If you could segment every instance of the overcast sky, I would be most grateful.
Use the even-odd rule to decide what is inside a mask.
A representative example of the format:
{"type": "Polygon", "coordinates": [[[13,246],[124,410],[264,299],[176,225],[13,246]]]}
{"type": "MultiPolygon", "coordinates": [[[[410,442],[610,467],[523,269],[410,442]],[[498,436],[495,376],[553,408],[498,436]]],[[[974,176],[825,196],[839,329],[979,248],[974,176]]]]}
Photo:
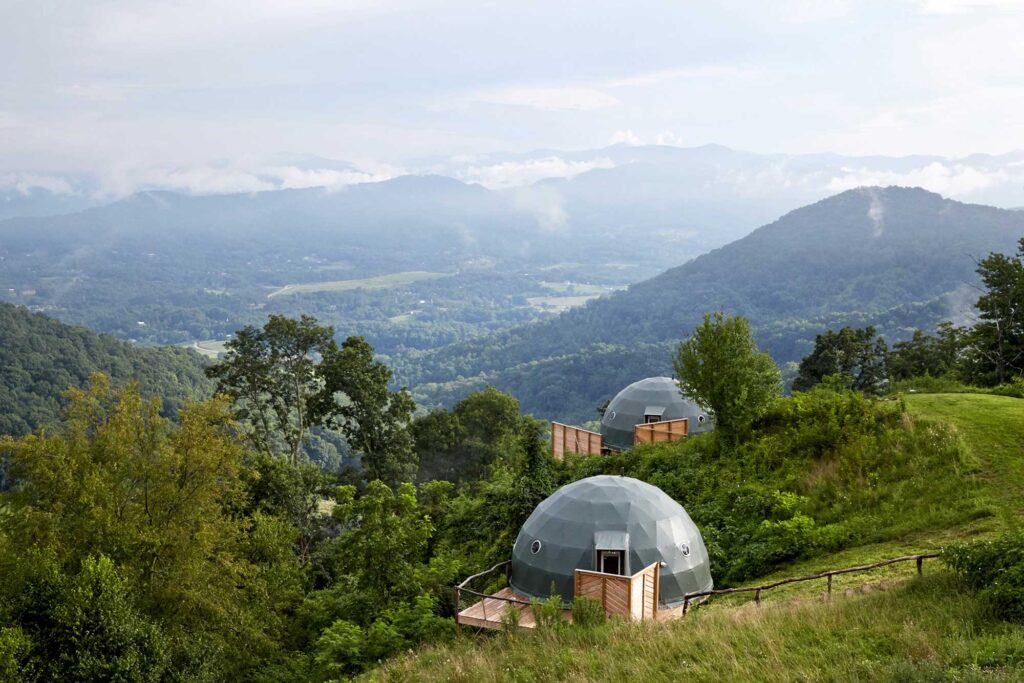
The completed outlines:
{"type": "Polygon", "coordinates": [[[658,142],[688,146],[713,142],[757,152],[831,152],[886,155],[1000,153],[1024,146],[1024,0],[885,0],[877,3],[822,0],[691,2],[518,1],[256,0],[69,0],[0,0],[0,171],[105,171],[265,160],[277,154],[313,154],[356,162],[369,173],[385,173],[429,157],[549,148],[583,149],[619,142],[658,142]]]}

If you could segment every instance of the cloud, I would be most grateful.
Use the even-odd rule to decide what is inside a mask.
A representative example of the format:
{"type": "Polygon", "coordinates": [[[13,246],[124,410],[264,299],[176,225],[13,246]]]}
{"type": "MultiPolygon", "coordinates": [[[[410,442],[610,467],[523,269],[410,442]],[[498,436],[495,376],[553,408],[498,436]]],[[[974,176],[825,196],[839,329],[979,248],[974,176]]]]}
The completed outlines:
{"type": "Polygon", "coordinates": [[[492,104],[526,107],[551,111],[590,111],[614,106],[621,103],[618,99],[596,88],[577,86],[551,87],[512,87],[480,91],[470,95],[467,100],[492,104]]]}
{"type": "Polygon", "coordinates": [[[873,188],[868,188],[864,190],[870,198],[870,202],[867,215],[873,226],[872,233],[875,238],[880,237],[884,231],[884,227],[885,211],[884,206],[879,197],[877,191],[873,188]]]}
{"type": "Polygon", "coordinates": [[[275,179],[278,189],[298,189],[314,187],[323,187],[329,189],[335,189],[354,184],[378,182],[390,179],[394,175],[387,173],[377,173],[348,170],[320,169],[305,169],[292,166],[264,168],[261,174],[275,179]]]}
{"type": "Polygon", "coordinates": [[[318,187],[334,190],[353,184],[378,182],[394,177],[392,173],[380,171],[342,170],[327,168],[302,168],[292,165],[277,165],[244,167],[212,164],[177,168],[153,168],[121,167],[106,174],[101,180],[100,196],[105,198],[120,197],[142,190],[167,190],[201,195],[206,194],[248,193],[286,189],[300,189],[318,187]]]}
{"type": "Polygon", "coordinates": [[[843,175],[834,177],[828,183],[828,190],[835,192],[839,192],[858,187],[895,185],[908,186],[918,186],[944,195],[953,197],[966,195],[1014,180],[1010,174],[1003,168],[989,169],[979,168],[961,163],[934,162],[919,168],[904,172],[870,169],[865,167],[857,168],[842,168],[843,175]]]}
{"type": "Polygon", "coordinates": [[[543,230],[554,232],[561,230],[568,223],[569,216],[563,205],[563,199],[560,193],[554,188],[546,186],[532,186],[519,189],[514,196],[514,203],[517,208],[532,215],[543,230]]]}
{"type": "Polygon", "coordinates": [[[531,184],[539,180],[549,178],[569,178],[594,169],[614,167],[614,163],[606,157],[597,158],[585,161],[568,161],[557,156],[547,156],[523,161],[512,161],[482,166],[470,166],[463,170],[456,172],[455,176],[464,182],[477,183],[491,189],[500,189],[531,184]]]}
{"type": "Polygon", "coordinates": [[[41,189],[52,193],[65,195],[74,194],[75,190],[67,180],[56,176],[43,174],[19,172],[15,173],[0,173],[0,189],[13,189],[23,195],[27,195],[34,189],[41,189]]]}
{"type": "Polygon", "coordinates": [[[616,131],[610,136],[608,144],[613,145],[619,144],[632,145],[640,145],[644,142],[630,129],[616,131]]]}
{"type": "Polygon", "coordinates": [[[997,10],[1020,10],[1020,0],[921,0],[920,5],[922,12],[926,14],[953,15],[962,15],[997,10]]]}

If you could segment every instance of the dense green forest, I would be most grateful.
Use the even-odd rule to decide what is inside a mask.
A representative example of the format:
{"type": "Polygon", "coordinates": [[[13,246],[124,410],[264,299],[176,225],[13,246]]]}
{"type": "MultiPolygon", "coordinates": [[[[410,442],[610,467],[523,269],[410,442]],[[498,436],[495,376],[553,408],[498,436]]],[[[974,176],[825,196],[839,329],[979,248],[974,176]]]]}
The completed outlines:
{"type": "Polygon", "coordinates": [[[594,419],[594,409],[638,377],[668,373],[672,346],[709,311],[720,310],[748,317],[760,345],[780,364],[798,361],[813,349],[815,335],[828,328],[874,326],[890,343],[908,338],[916,328],[931,332],[941,320],[969,320],[977,292],[964,284],[976,282],[976,261],[990,252],[1011,251],[1024,229],[1024,213],[955,202],[923,190],[891,187],[852,190],[797,210],[739,240],[650,279],[546,321],[512,329],[488,337],[396,359],[396,372],[411,386],[418,401],[426,404],[453,399],[489,383],[520,397],[526,411],[572,422],[594,419]],[[589,372],[591,361],[600,370],[589,372]]]}
{"type": "MultiPolygon", "coordinates": [[[[358,335],[338,343],[335,330],[310,317],[271,316],[263,327],[246,326],[226,346],[225,356],[203,371],[216,385],[216,398],[174,404],[98,374],[68,393],[60,425],[0,442],[6,485],[0,503],[0,673],[11,680],[176,680],[331,681],[362,672],[425,643],[444,647],[454,639],[452,582],[505,559],[520,527],[538,503],[564,484],[595,474],[620,474],[652,483],[683,504],[703,535],[717,586],[730,586],[872,544],[887,548],[925,534],[992,534],[1015,529],[1024,477],[1020,459],[1024,365],[1024,317],[1015,302],[1024,290],[1024,239],[1014,254],[991,254],[976,265],[982,285],[976,324],[967,329],[944,325],[936,337],[920,333],[888,350],[871,328],[821,332],[799,368],[802,390],[784,398],[780,371],[755,342],[752,327],[743,316],[707,315],[670,357],[685,394],[714,411],[717,429],[704,435],[603,457],[551,458],[544,424],[524,414],[516,398],[491,387],[417,417],[410,392],[392,387],[392,371],[358,335]],[[959,409],[890,393],[893,386],[970,390],[966,381],[984,383],[1001,396],[970,396],[982,414],[964,417],[959,409]],[[307,461],[305,446],[320,430],[338,435],[361,466],[330,471],[307,461]],[[912,405],[928,405],[929,414],[913,413],[912,405]]],[[[983,628],[1024,616],[1024,568],[1019,534],[987,545],[951,545],[943,560],[959,576],[953,593],[978,609],[983,628]]],[[[36,332],[16,348],[20,355],[61,348],[50,337],[70,338],[86,347],[104,342],[130,356],[138,349],[9,307],[12,323],[36,332]]]]}
{"type": "Polygon", "coordinates": [[[62,395],[67,389],[84,387],[93,372],[104,372],[117,383],[138,382],[140,391],[147,396],[160,396],[162,414],[175,415],[185,401],[208,397],[214,387],[204,375],[204,360],[196,354],[183,349],[165,348],[142,348],[84,328],[66,325],[40,314],[34,314],[21,307],[0,303],[0,434],[19,436],[59,420],[63,404],[62,395]]]}

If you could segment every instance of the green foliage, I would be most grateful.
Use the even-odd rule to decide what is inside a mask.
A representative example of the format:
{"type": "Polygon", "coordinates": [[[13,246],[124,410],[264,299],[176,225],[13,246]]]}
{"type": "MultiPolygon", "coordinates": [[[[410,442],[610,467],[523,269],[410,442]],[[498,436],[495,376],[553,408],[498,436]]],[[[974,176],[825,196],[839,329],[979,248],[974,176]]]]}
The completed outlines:
{"type": "Polygon", "coordinates": [[[714,416],[716,428],[726,440],[736,439],[762,414],[781,393],[781,373],[769,356],[758,350],[747,321],[739,316],[726,316],[720,312],[713,315],[705,314],[703,323],[696,328],[691,336],[680,345],[675,363],[675,368],[683,395],[708,408],[714,416]]]}
{"type": "Polygon", "coordinates": [[[969,331],[955,326],[949,321],[939,323],[936,336],[925,335],[921,330],[915,330],[911,340],[896,342],[888,358],[889,375],[895,380],[923,377],[938,377],[952,375],[962,364],[964,355],[969,345],[969,331]]]}
{"type": "Polygon", "coordinates": [[[349,447],[360,455],[366,479],[381,479],[392,485],[410,479],[415,471],[415,456],[409,424],[415,405],[406,389],[395,392],[388,388],[392,375],[387,366],[373,359],[373,349],[362,337],[349,337],[340,347],[334,342],[334,328],[318,325],[316,319],[304,314],[297,320],[273,314],[261,330],[248,325],[226,344],[227,356],[206,370],[208,375],[218,381],[217,390],[232,399],[237,419],[244,424],[254,449],[270,454],[284,454],[296,465],[314,427],[328,428],[343,436],[349,447]]]}
{"type": "Polygon", "coordinates": [[[242,450],[234,438],[228,405],[223,399],[184,407],[177,426],[158,416],[158,401],[144,402],[133,387],[114,391],[103,377],[96,377],[89,391],[71,391],[67,427],[59,433],[29,436],[8,443],[11,471],[18,484],[2,498],[4,521],[0,534],[0,571],[6,578],[0,589],[0,604],[13,606],[4,618],[21,627],[50,664],[77,680],[86,668],[163,666],[176,675],[229,676],[241,673],[271,654],[281,625],[281,609],[289,608],[296,594],[295,561],[290,551],[290,532],[263,519],[239,516],[245,499],[241,480],[242,450]],[[46,650],[59,640],[63,659],[46,650]]]}
{"type": "Polygon", "coordinates": [[[522,434],[534,427],[532,419],[520,415],[519,400],[490,386],[482,390],[472,393],[457,403],[451,412],[439,407],[414,421],[412,427],[420,464],[420,480],[444,478],[456,482],[477,480],[482,477],[490,466],[498,462],[514,466],[524,458],[522,434]]]}
{"type": "Polygon", "coordinates": [[[554,582],[552,582],[549,593],[549,597],[545,599],[535,598],[530,599],[530,608],[537,628],[543,630],[549,630],[559,626],[563,623],[562,615],[565,608],[565,602],[558,594],[554,582]]]}
{"type": "Polygon", "coordinates": [[[223,360],[207,368],[207,375],[217,381],[217,391],[230,397],[235,405],[237,418],[249,427],[247,431],[255,448],[268,454],[285,452],[293,464],[297,462],[311,425],[321,423],[323,418],[313,412],[311,404],[320,386],[317,364],[312,354],[324,355],[333,344],[333,329],[317,325],[314,318],[304,315],[298,320],[272,314],[261,330],[249,325],[238,332],[226,345],[227,353],[223,360]]]}
{"type": "Polygon", "coordinates": [[[1016,255],[992,253],[978,264],[977,272],[986,288],[976,304],[980,319],[972,330],[973,352],[971,367],[972,379],[982,384],[1002,384],[1015,377],[1024,376],[1024,309],[1020,303],[1024,298],[1024,238],[1020,238],[1016,255]]]}
{"type": "Polygon", "coordinates": [[[1018,531],[995,539],[967,544],[958,544],[945,548],[942,553],[943,561],[961,576],[968,585],[977,592],[984,605],[998,618],[1024,624],[1024,532],[1018,531]]]}
{"type": "Polygon", "coordinates": [[[884,339],[876,336],[876,330],[872,325],[862,329],[844,327],[838,332],[828,331],[824,334],[817,335],[813,351],[800,362],[798,374],[793,383],[794,391],[807,391],[828,377],[843,378],[844,388],[872,395],[883,393],[888,376],[887,365],[888,349],[884,339]]]}
{"type": "Polygon", "coordinates": [[[502,612],[500,621],[503,632],[510,635],[518,632],[521,619],[521,612],[518,606],[510,605],[502,612]]]}
{"type": "Polygon", "coordinates": [[[361,462],[367,480],[379,479],[393,486],[412,479],[416,470],[415,452],[409,424],[416,405],[407,390],[392,391],[388,388],[393,374],[385,364],[374,360],[372,347],[361,337],[350,337],[338,348],[332,344],[325,352],[319,371],[323,384],[315,404],[317,412],[326,424],[338,430],[354,450],[362,455],[361,462]]]}
{"type": "Polygon", "coordinates": [[[589,628],[606,623],[606,615],[603,604],[598,600],[582,596],[578,596],[573,599],[571,606],[573,625],[583,628],[589,628]]]}
{"type": "Polygon", "coordinates": [[[956,434],[942,424],[906,419],[900,402],[869,399],[856,392],[837,392],[820,389],[780,399],[752,426],[744,441],[725,448],[707,434],[668,445],[640,447],[622,455],[572,460],[567,480],[602,473],[636,477],[659,487],[682,504],[699,527],[709,551],[716,585],[726,586],[767,573],[793,560],[816,556],[860,544],[894,538],[917,530],[961,523],[985,513],[980,501],[966,494],[978,485],[962,477],[971,465],[956,434]]]}
{"type": "Polygon", "coordinates": [[[40,427],[59,424],[64,404],[61,397],[69,387],[83,388],[88,385],[91,375],[98,372],[106,373],[117,385],[137,380],[141,394],[148,396],[161,396],[160,412],[166,417],[173,417],[186,400],[207,398],[212,392],[212,384],[203,376],[203,361],[198,355],[183,349],[160,349],[139,347],[78,327],[69,326],[23,308],[0,302],[0,435],[23,436],[40,427]]]}

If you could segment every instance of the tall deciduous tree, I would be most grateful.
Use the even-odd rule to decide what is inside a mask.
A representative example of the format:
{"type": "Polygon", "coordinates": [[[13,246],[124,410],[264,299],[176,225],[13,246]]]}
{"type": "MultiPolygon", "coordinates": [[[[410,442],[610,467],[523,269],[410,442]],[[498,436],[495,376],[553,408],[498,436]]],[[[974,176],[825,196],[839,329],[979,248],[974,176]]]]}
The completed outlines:
{"type": "Polygon", "coordinates": [[[285,453],[292,463],[297,463],[310,426],[319,423],[322,417],[312,410],[310,404],[321,388],[317,356],[325,356],[336,348],[332,328],[318,325],[315,318],[304,315],[298,320],[272,314],[261,330],[248,325],[226,344],[227,354],[223,360],[207,369],[208,376],[217,380],[217,391],[234,399],[237,417],[248,426],[248,433],[255,447],[266,453],[285,453]]]}
{"type": "Polygon", "coordinates": [[[714,415],[717,429],[727,441],[735,439],[781,395],[781,373],[769,355],[758,350],[747,320],[740,316],[727,316],[717,311],[713,316],[705,313],[704,320],[680,346],[674,364],[682,393],[706,408],[714,415]]]}
{"type": "Polygon", "coordinates": [[[980,262],[977,270],[986,289],[976,304],[980,319],[973,330],[974,350],[976,354],[975,373],[979,382],[1001,384],[1013,378],[1024,375],[1024,237],[1019,242],[1017,255],[991,254],[980,262]]]}
{"type": "Polygon", "coordinates": [[[361,337],[348,337],[341,347],[328,348],[319,367],[322,385],[314,404],[315,412],[323,417],[325,424],[339,430],[353,449],[360,454],[365,475],[368,480],[379,479],[392,486],[413,480],[416,472],[416,454],[409,426],[416,405],[407,389],[393,391],[389,389],[392,373],[386,365],[373,359],[373,348],[361,337]]]}
{"type": "Polygon", "coordinates": [[[793,384],[793,390],[808,391],[827,377],[839,375],[847,388],[869,394],[878,394],[883,390],[888,376],[887,367],[888,348],[883,337],[876,337],[875,327],[870,326],[860,329],[845,327],[838,332],[828,330],[825,334],[817,335],[813,351],[800,362],[798,375],[793,384]]]}

